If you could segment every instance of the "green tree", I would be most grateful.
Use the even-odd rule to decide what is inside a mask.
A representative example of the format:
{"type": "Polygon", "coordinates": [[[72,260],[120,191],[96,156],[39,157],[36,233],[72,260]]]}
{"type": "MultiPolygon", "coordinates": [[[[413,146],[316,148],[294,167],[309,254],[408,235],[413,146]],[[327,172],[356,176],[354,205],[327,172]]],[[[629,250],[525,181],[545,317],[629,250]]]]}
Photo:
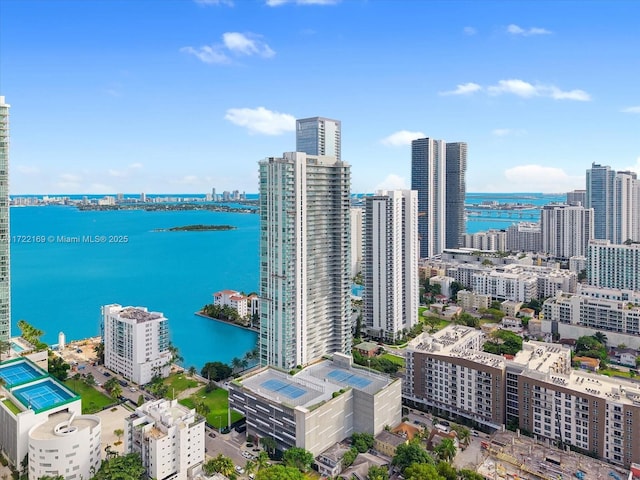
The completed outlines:
{"type": "Polygon", "coordinates": [[[104,364],[104,350],[105,346],[103,341],[102,341],[94,345],[94,352],[96,355],[98,364],[104,364]]]}
{"type": "Polygon", "coordinates": [[[283,459],[283,463],[287,466],[296,468],[304,473],[308,471],[313,463],[314,459],[313,454],[305,449],[297,447],[293,447],[288,449],[284,452],[283,459]]]}
{"type": "Polygon", "coordinates": [[[9,341],[5,340],[0,340],[0,361],[2,361],[3,355],[9,352],[11,347],[11,343],[9,341]]]}
{"type": "Polygon", "coordinates": [[[189,367],[188,371],[189,375],[193,377],[197,372],[196,367],[192,365],[192,366],[189,367]]]}
{"type": "Polygon", "coordinates": [[[446,480],[457,480],[458,475],[456,469],[448,463],[444,461],[440,461],[436,466],[436,469],[439,475],[446,480]]]}
{"type": "Polygon", "coordinates": [[[607,335],[600,331],[597,331],[593,336],[596,340],[604,346],[606,347],[608,340],[607,335]]]}
{"type": "Polygon", "coordinates": [[[389,480],[389,473],[387,468],[377,466],[373,466],[369,468],[367,475],[367,480],[389,480]]]}
{"type": "Polygon", "coordinates": [[[404,472],[404,476],[406,480],[442,480],[442,478],[439,474],[434,465],[425,463],[414,463],[409,465],[404,472]]]}
{"type": "Polygon", "coordinates": [[[463,426],[459,425],[454,425],[452,428],[456,433],[459,442],[463,445],[469,445],[470,437],[471,437],[469,429],[463,426]]]}
{"type": "Polygon", "coordinates": [[[440,319],[439,318],[432,315],[426,316],[424,321],[429,328],[429,333],[433,333],[435,329],[439,324],[440,323],[440,319]]]}
{"type": "Polygon", "coordinates": [[[451,462],[457,453],[457,449],[452,439],[448,438],[444,438],[434,449],[434,451],[440,460],[447,462],[451,462]]]}
{"type": "Polygon", "coordinates": [[[70,365],[64,361],[61,357],[55,355],[50,352],[49,356],[48,367],[48,372],[53,376],[59,380],[63,381],[67,379],[68,371],[70,369],[70,365]]]}
{"type": "Polygon", "coordinates": [[[275,440],[273,438],[269,437],[263,437],[260,439],[260,443],[263,447],[268,453],[274,453],[277,445],[275,440]]]}
{"type": "Polygon", "coordinates": [[[141,461],[140,455],[136,453],[131,453],[123,456],[108,456],[102,463],[98,471],[92,480],[138,480],[142,478],[145,470],[141,461]]]}
{"type": "Polygon", "coordinates": [[[358,451],[355,447],[351,447],[343,456],[342,460],[342,464],[344,468],[346,468],[352,465],[356,458],[359,452],[358,451]]]}
{"type": "Polygon", "coordinates": [[[38,480],[65,480],[64,476],[60,475],[53,476],[45,475],[46,476],[39,477],[38,480]]]}
{"type": "Polygon", "coordinates": [[[354,433],[351,438],[352,442],[352,446],[356,448],[359,453],[366,453],[369,449],[373,448],[374,442],[374,438],[372,434],[366,433],[354,433]]]}
{"type": "Polygon", "coordinates": [[[232,372],[235,373],[240,370],[241,366],[241,359],[237,357],[235,357],[231,360],[231,364],[232,372]]]}
{"type": "Polygon", "coordinates": [[[230,458],[225,456],[219,453],[216,457],[209,460],[203,465],[203,469],[208,476],[212,475],[214,473],[219,473],[228,477],[235,473],[235,468],[233,462],[230,458]]]}
{"type": "Polygon", "coordinates": [[[246,474],[249,475],[255,474],[258,470],[257,464],[256,461],[252,460],[248,460],[246,461],[244,469],[246,474]]]}
{"type": "Polygon", "coordinates": [[[95,379],[92,373],[90,371],[85,378],[84,383],[89,386],[94,386],[96,383],[95,379]]]}
{"type": "Polygon", "coordinates": [[[396,454],[393,459],[392,464],[398,467],[403,473],[406,468],[415,463],[433,464],[434,462],[433,458],[426,452],[418,442],[413,441],[406,444],[402,444],[397,447],[396,454]]]}
{"type": "Polygon", "coordinates": [[[139,406],[143,405],[145,401],[144,396],[143,394],[138,395],[137,406],[139,406]]]}
{"type": "Polygon", "coordinates": [[[486,352],[501,355],[505,354],[516,355],[522,348],[523,338],[512,332],[507,330],[496,330],[489,335],[489,339],[484,343],[483,350],[486,352]]]}
{"type": "Polygon", "coordinates": [[[122,389],[120,385],[116,383],[116,385],[114,385],[110,392],[111,397],[114,399],[118,399],[122,394],[122,389]]]}
{"type": "Polygon", "coordinates": [[[220,381],[231,376],[233,372],[232,371],[231,367],[221,362],[215,361],[217,362],[207,362],[201,370],[201,376],[210,380],[216,381],[220,381]]]}
{"type": "Polygon", "coordinates": [[[281,465],[274,465],[267,468],[261,470],[255,475],[255,480],[303,480],[304,478],[302,474],[298,469],[281,465]]]}
{"type": "Polygon", "coordinates": [[[74,388],[77,389],[77,383],[81,380],[81,376],[79,373],[75,373],[71,378],[73,382],[74,388]]]}
{"type": "Polygon", "coordinates": [[[464,286],[460,283],[456,281],[455,281],[451,283],[450,287],[451,297],[450,297],[453,301],[457,300],[457,295],[460,290],[464,290],[464,286]]]}
{"type": "Polygon", "coordinates": [[[118,437],[118,441],[121,441],[121,438],[124,434],[124,430],[120,428],[116,429],[115,429],[113,433],[118,437]]]}
{"type": "Polygon", "coordinates": [[[258,472],[260,470],[261,470],[269,465],[269,459],[268,454],[264,451],[260,451],[255,460],[258,472]]]}

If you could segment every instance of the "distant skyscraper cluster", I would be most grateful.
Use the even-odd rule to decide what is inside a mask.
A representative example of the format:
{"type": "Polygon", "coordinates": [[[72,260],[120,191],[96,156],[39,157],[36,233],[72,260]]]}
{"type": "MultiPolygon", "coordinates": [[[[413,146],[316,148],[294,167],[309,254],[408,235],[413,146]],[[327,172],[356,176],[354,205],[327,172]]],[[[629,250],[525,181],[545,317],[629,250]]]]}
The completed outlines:
{"type": "Polygon", "coordinates": [[[10,265],[9,244],[10,240],[9,223],[9,189],[8,185],[9,175],[9,109],[10,105],[5,102],[5,97],[0,95],[0,341],[8,341],[11,335],[10,280],[10,265]]]}
{"type": "Polygon", "coordinates": [[[425,258],[440,254],[446,248],[456,248],[462,244],[465,231],[464,208],[466,189],[467,144],[462,142],[450,143],[430,138],[423,138],[412,141],[412,190],[418,191],[418,197],[420,248],[420,257],[425,258]]]}

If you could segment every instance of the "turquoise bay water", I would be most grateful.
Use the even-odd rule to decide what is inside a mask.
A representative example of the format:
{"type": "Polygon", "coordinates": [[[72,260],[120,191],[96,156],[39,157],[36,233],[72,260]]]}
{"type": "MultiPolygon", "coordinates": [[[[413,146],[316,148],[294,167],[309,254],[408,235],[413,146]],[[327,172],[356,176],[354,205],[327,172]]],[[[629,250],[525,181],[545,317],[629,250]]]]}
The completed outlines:
{"type": "MultiPolygon", "coordinates": [[[[146,307],[161,312],[169,319],[170,337],[185,359],[184,365],[200,367],[209,360],[228,362],[234,357],[241,357],[256,345],[257,335],[253,332],[194,315],[204,304],[212,303],[212,292],[224,289],[242,290],[247,293],[258,290],[258,247],[259,215],[200,211],[165,212],[127,211],[80,211],[72,207],[11,207],[11,256],[13,333],[18,334],[17,321],[23,319],[45,331],[44,341],[57,344],[57,334],[61,329],[69,340],[100,335],[100,306],[111,303],[146,307]],[[236,226],[237,230],[205,232],[157,232],[153,230],[191,224],[227,224],[236,226]],[[127,243],[61,243],[57,236],[78,237],[85,236],[128,236],[127,243]],[[18,242],[20,236],[56,237],[52,243],[18,242]]],[[[564,195],[516,194],[467,194],[467,204],[495,200],[499,202],[543,204],[564,199],[564,195]]],[[[466,229],[471,233],[492,228],[507,228],[515,219],[470,217],[466,229]]]]}
{"type": "Polygon", "coordinates": [[[12,331],[18,334],[17,321],[23,319],[45,331],[44,341],[56,344],[58,331],[63,330],[67,339],[79,339],[100,334],[100,306],[112,303],[147,307],[151,310],[162,312],[168,318],[172,342],[178,347],[185,360],[183,365],[200,367],[209,360],[228,362],[234,357],[241,357],[256,345],[257,335],[253,332],[194,315],[204,304],[212,303],[212,292],[228,288],[250,292],[258,289],[258,215],[200,211],[171,212],[121,211],[80,211],[72,207],[11,207],[12,331]],[[128,236],[127,243],[63,243],[58,241],[43,243],[18,242],[20,236],[83,236],[128,236]],[[153,230],[192,224],[227,224],[236,226],[237,230],[202,232],[157,232],[153,230]]]}

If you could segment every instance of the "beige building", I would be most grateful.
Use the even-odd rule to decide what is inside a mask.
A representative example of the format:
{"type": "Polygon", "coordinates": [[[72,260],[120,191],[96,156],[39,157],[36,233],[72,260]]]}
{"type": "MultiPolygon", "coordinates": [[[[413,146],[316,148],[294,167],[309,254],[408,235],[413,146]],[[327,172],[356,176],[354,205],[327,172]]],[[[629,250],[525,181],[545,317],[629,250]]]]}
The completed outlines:
{"type": "Polygon", "coordinates": [[[275,439],[279,451],[292,447],[301,447],[316,455],[355,433],[370,433],[377,436],[386,426],[396,426],[401,420],[402,397],[401,392],[401,381],[351,364],[351,357],[336,353],[331,360],[321,360],[292,375],[271,367],[266,367],[239,378],[229,384],[229,406],[246,417],[247,434],[275,439]]]}

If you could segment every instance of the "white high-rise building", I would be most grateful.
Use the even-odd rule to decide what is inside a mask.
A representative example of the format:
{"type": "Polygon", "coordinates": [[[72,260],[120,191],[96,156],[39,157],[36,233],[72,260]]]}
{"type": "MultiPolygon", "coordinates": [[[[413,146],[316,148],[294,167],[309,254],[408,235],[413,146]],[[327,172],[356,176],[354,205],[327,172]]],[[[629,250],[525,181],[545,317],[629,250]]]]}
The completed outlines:
{"type": "Polygon", "coordinates": [[[10,302],[11,298],[10,289],[10,261],[9,244],[10,240],[9,223],[9,188],[8,184],[9,178],[9,109],[10,105],[5,102],[5,97],[0,95],[0,341],[8,341],[11,336],[11,315],[10,302]]]}
{"type": "Polygon", "coordinates": [[[299,152],[284,153],[283,158],[268,158],[260,162],[260,299],[260,352],[262,364],[288,369],[308,363],[332,352],[350,353],[352,336],[351,321],[350,196],[350,166],[334,157],[314,156],[299,152]]]}
{"type": "Polygon", "coordinates": [[[364,287],[364,323],[372,335],[394,341],[401,335],[404,328],[408,330],[418,322],[419,289],[418,270],[418,192],[409,190],[396,191],[381,191],[372,197],[367,197],[366,202],[363,257],[364,287]]]}
{"type": "Polygon", "coordinates": [[[640,241],[640,183],[635,172],[620,171],[616,173],[614,181],[614,198],[613,202],[614,220],[613,242],[621,244],[629,240],[634,241],[640,241]]]}
{"type": "Polygon", "coordinates": [[[352,207],[350,212],[351,230],[351,276],[356,277],[362,270],[363,242],[363,209],[359,207],[352,207]]]}
{"type": "Polygon", "coordinates": [[[418,225],[420,240],[420,258],[427,258],[441,253],[445,249],[446,226],[446,153],[445,141],[428,138],[423,138],[412,141],[412,189],[418,192],[419,221],[418,225]]]}
{"type": "Polygon", "coordinates": [[[204,463],[205,453],[205,419],[196,413],[194,409],[190,409],[180,404],[175,400],[160,399],[146,403],[136,409],[125,421],[124,450],[128,453],[139,453],[149,478],[176,480],[186,480],[195,476],[196,470],[204,463]]]}
{"type": "Polygon", "coordinates": [[[304,118],[296,120],[296,151],[306,153],[309,155],[321,155],[334,157],[341,161],[341,122],[323,117],[304,118]]]}
{"type": "Polygon", "coordinates": [[[168,321],[160,312],[149,312],[145,307],[123,307],[117,304],[102,306],[105,367],[140,385],[149,383],[154,376],[159,375],[165,378],[169,374],[172,355],[169,349],[169,342],[168,321]]]}
{"type": "Polygon", "coordinates": [[[588,242],[594,237],[594,220],[593,209],[586,209],[580,205],[572,206],[564,204],[551,204],[543,207],[541,214],[542,251],[559,258],[568,259],[573,256],[586,256],[588,242]]]}
{"type": "Polygon", "coordinates": [[[586,274],[589,285],[599,287],[640,291],[640,244],[625,245],[621,244],[614,244],[605,240],[592,240],[588,246],[586,274]]]}

